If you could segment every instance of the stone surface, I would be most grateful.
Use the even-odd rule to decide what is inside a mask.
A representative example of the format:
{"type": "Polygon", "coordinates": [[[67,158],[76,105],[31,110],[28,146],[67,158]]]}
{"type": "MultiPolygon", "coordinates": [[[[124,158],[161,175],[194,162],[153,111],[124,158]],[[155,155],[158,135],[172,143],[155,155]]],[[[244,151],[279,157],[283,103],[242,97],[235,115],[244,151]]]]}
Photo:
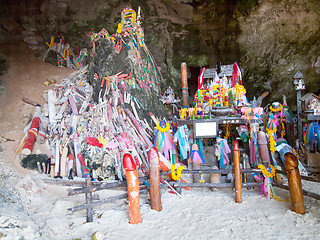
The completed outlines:
{"type": "Polygon", "coordinates": [[[319,92],[319,67],[317,63],[320,50],[320,31],[319,27],[320,15],[318,11],[320,4],[318,1],[312,1],[299,0],[295,1],[265,1],[247,16],[239,18],[239,22],[241,30],[238,40],[241,53],[241,65],[245,71],[245,85],[251,86],[247,94],[252,97],[254,92],[258,95],[265,91],[271,91],[269,101],[280,101],[283,95],[287,95],[289,104],[295,105],[296,94],[294,90],[293,79],[294,74],[298,71],[302,72],[305,78],[306,92],[319,92]]]}
{"type": "MultiPolygon", "coordinates": [[[[151,72],[147,75],[137,63],[136,63],[131,54],[126,47],[123,47],[121,51],[117,54],[106,39],[101,39],[96,42],[96,52],[90,60],[88,71],[88,78],[94,89],[94,98],[96,102],[98,99],[99,93],[101,89],[101,82],[104,77],[114,75],[122,72],[124,74],[132,74],[132,77],[141,81],[147,81],[148,79],[152,82],[151,87],[151,94],[144,89],[136,88],[130,88],[126,83],[126,92],[130,92],[132,96],[137,97],[144,107],[145,108],[137,109],[141,118],[149,119],[148,113],[152,112],[157,116],[164,116],[164,108],[159,98],[161,95],[160,87],[162,83],[160,79],[155,79],[152,67],[147,62],[147,57],[144,53],[143,49],[139,48],[139,51],[143,62],[147,72],[151,72]],[[98,74],[98,79],[93,78],[95,74],[98,74]],[[147,68],[148,64],[149,68],[147,68]]],[[[132,110],[131,106],[125,103],[125,106],[132,110]]],[[[128,38],[123,38],[125,42],[130,42],[128,38]]],[[[108,99],[112,94],[111,90],[107,96],[108,99]]],[[[101,94],[104,94],[104,90],[101,94]]]]}
{"type": "Polygon", "coordinates": [[[267,90],[271,93],[265,101],[280,101],[283,94],[287,95],[289,105],[295,105],[295,94],[292,82],[292,77],[296,71],[302,71],[305,77],[306,92],[313,92],[319,95],[320,51],[319,36],[320,2],[313,0],[287,0],[283,1],[265,0],[200,1],[176,0],[152,0],[148,1],[136,0],[127,1],[113,0],[106,3],[102,0],[98,0],[91,3],[89,9],[85,0],[78,0],[76,5],[73,1],[60,1],[56,0],[34,1],[27,5],[23,0],[11,2],[6,0],[2,2],[7,5],[2,9],[3,16],[9,16],[2,19],[4,29],[0,29],[4,34],[10,31],[24,30],[41,33],[43,40],[29,37],[25,40],[33,47],[36,40],[45,47],[45,41],[49,41],[51,36],[63,35],[69,44],[81,48],[90,48],[90,40],[86,35],[92,30],[97,33],[104,27],[111,33],[115,32],[120,19],[120,12],[127,7],[131,7],[136,11],[141,5],[142,26],[145,31],[145,41],[161,69],[167,85],[173,88],[177,96],[181,95],[181,78],[180,63],[185,61],[190,68],[189,75],[190,86],[196,84],[198,74],[201,66],[214,67],[237,62],[244,71],[244,85],[247,89],[249,100],[267,90]]]}

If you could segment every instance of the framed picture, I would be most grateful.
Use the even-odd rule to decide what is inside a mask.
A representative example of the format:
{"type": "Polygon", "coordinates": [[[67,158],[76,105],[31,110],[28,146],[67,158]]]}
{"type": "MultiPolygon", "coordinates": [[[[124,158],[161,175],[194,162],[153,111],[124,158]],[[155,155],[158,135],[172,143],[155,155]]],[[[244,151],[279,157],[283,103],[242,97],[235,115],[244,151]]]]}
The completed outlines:
{"type": "Polygon", "coordinates": [[[217,121],[194,121],[193,125],[194,127],[194,137],[197,138],[215,138],[217,135],[217,121]]]}

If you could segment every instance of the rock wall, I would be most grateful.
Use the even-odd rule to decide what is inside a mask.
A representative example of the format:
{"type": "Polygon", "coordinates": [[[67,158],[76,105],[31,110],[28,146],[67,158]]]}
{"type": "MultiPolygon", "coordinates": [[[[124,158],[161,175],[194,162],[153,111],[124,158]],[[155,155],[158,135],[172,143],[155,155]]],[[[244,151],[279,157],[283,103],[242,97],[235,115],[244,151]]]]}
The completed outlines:
{"type": "MultiPolygon", "coordinates": [[[[180,70],[181,62],[187,62],[188,67],[215,67],[221,64],[230,64],[237,62],[244,71],[244,84],[247,89],[249,100],[265,91],[270,91],[269,101],[281,100],[283,94],[287,95],[289,105],[295,105],[295,95],[292,77],[296,71],[301,71],[305,75],[306,91],[319,94],[320,52],[320,33],[319,29],[320,11],[320,2],[316,0],[217,0],[208,1],[188,0],[129,0],[125,1],[115,0],[99,0],[91,2],[89,8],[87,0],[56,0],[32,1],[27,4],[23,1],[15,1],[3,0],[2,4],[1,31],[2,37],[10,32],[12,36],[20,37],[35,49],[45,47],[45,41],[49,41],[51,36],[63,35],[65,39],[72,47],[91,48],[90,40],[87,36],[90,31],[98,32],[104,27],[111,33],[115,32],[120,19],[121,10],[129,6],[135,10],[141,5],[142,24],[145,32],[145,41],[159,66],[168,86],[172,87],[177,95],[181,94],[181,74],[180,70]]],[[[196,85],[197,77],[196,71],[189,71],[189,82],[190,86],[196,85]]]]}
{"type": "Polygon", "coordinates": [[[320,93],[320,18],[320,2],[311,0],[299,0],[277,1],[260,1],[259,5],[247,16],[239,17],[239,24],[241,33],[237,39],[241,54],[240,63],[244,70],[245,74],[245,86],[248,86],[248,95],[252,97],[254,94],[258,95],[267,90],[271,92],[269,101],[281,100],[282,95],[286,95],[290,104],[295,104],[296,95],[294,90],[293,79],[294,74],[299,70],[303,73],[306,86],[305,92],[311,92],[320,93]]]}

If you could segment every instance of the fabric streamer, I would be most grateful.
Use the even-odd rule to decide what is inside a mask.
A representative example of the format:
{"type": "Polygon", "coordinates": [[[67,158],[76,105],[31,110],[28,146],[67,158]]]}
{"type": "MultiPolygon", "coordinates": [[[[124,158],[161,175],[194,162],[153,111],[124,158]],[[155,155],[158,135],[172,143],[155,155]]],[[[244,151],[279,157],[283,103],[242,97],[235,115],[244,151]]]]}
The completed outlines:
{"type": "Polygon", "coordinates": [[[200,74],[198,78],[198,87],[197,88],[198,90],[201,89],[201,88],[203,84],[203,79],[205,68],[202,68],[200,72],[200,74]]]}
{"type": "Polygon", "coordinates": [[[255,151],[256,151],[254,141],[255,140],[251,138],[249,142],[250,150],[250,164],[252,165],[257,162],[255,151]]]}
{"type": "Polygon", "coordinates": [[[285,117],[290,124],[293,124],[294,122],[294,115],[288,106],[283,106],[283,113],[285,117]]]}
{"type": "Polygon", "coordinates": [[[156,147],[159,152],[164,154],[164,156],[168,159],[170,159],[170,155],[169,151],[172,150],[172,153],[175,153],[175,146],[173,142],[173,140],[170,133],[169,134],[170,125],[165,120],[161,120],[157,125],[157,129],[154,142],[154,147],[156,147]]]}
{"type": "MultiPolygon", "coordinates": [[[[273,165],[269,165],[268,170],[262,165],[259,165],[258,168],[262,170],[262,173],[264,177],[264,181],[261,187],[261,190],[260,195],[266,197],[269,201],[272,197],[272,199],[276,199],[278,201],[289,201],[289,199],[282,200],[281,198],[276,195],[275,191],[272,185],[272,178],[275,177],[275,168],[273,165]]],[[[259,180],[258,177],[257,180],[259,180]]]]}
{"type": "Polygon", "coordinates": [[[205,161],[202,155],[199,151],[200,150],[192,150],[190,153],[190,158],[192,159],[193,163],[196,163],[201,164],[205,163],[205,161]]]}
{"type": "Polygon", "coordinates": [[[219,137],[217,137],[217,142],[219,145],[218,150],[218,154],[215,154],[218,156],[218,160],[220,163],[220,169],[225,169],[226,165],[228,165],[230,161],[229,162],[228,154],[232,152],[231,151],[228,145],[227,140],[219,137]]]}
{"type": "Polygon", "coordinates": [[[255,123],[251,123],[250,126],[250,140],[249,144],[250,148],[250,164],[254,166],[252,167],[257,167],[257,166],[259,159],[259,154],[258,150],[259,148],[257,139],[257,135],[259,128],[259,124],[255,123]]]}
{"type": "Polygon", "coordinates": [[[276,134],[277,130],[276,120],[275,122],[274,115],[272,114],[270,114],[266,130],[269,137],[270,150],[273,154],[276,150],[276,146],[277,136],[276,134]]]}
{"type": "Polygon", "coordinates": [[[96,146],[100,148],[103,147],[103,144],[98,141],[100,140],[96,139],[98,138],[92,137],[87,136],[85,142],[92,146],[96,146]]]}
{"type": "Polygon", "coordinates": [[[178,140],[179,144],[180,154],[181,160],[184,160],[188,158],[188,151],[190,151],[190,145],[189,140],[187,134],[188,129],[186,125],[182,125],[184,126],[179,126],[174,136],[174,142],[177,142],[178,140]]]}
{"type": "Polygon", "coordinates": [[[204,155],[202,154],[204,154],[203,145],[203,139],[201,138],[197,138],[196,141],[196,143],[199,149],[200,154],[204,155]]]}
{"type": "Polygon", "coordinates": [[[317,150],[320,151],[320,127],[317,122],[311,122],[308,126],[308,127],[306,131],[306,139],[307,143],[311,145],[316,143],[317,141],[317,150]]]}

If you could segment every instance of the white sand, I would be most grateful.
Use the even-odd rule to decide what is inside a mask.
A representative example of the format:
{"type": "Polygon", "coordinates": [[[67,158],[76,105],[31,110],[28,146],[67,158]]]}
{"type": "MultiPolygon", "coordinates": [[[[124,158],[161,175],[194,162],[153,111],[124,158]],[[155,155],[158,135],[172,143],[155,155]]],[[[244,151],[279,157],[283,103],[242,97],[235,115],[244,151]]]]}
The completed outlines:
{"type": "MultiPolygon", "coordinates": [[[[159,212],[151,210],[148,200],[148,194],[141,195],[141,209],[142,223],[135,225],[129,224],[127,200],[123,199],[94,208],[94,218],[92,223],[86,223],[86,214],[85,210],[72,213],[68,212],[68,208],[85,203],[84,195],[67,196],[68,187],[50,184],[46,184],[43,180],[49,178],[35,171],[25,170],[19,165],[19,157],[14,154],[14,150],[23,135],[23,130],[33,112],[33,107],[23,104],[20,97],[24,96],[42,103],[41,94],[44,89],[42,83],[47,79],[60,79],[73,71],[71,70],[58,68],[45,63],[37,59],[20,42],[10,45],[0,44],[2,54],[7,58],[11,67],[4,77],[7,88],[5,94],[0,97],[0,135],[16,141],[6,141],[0,137],[0,216],[0,231],[3,235],[1,239],[23,239],[27,240],[44,239],[72,239],[76,238],[89,239],[94,232],[99,231],[103,233],[106,239],[231,239],[320,239],[320,201],[305,197],[306,215],[300,215],[290,210],[290,202],[285,201],[267,200],[259,195],[260,189],[243,190],[242,197],[243,203],[234,203],[234,192],[230,189],[221,190],[212,192],[208,189],[194,189],[190,191],[182,190],[182,199],[164,189],[162,193],[162,200],[163,210],[159,212]]],[[[119,190],[104,190],[96,193],[101,199],[123,193],[119,190]]],[[[303,188],[319,194],[320,190],[319,183],[303,182],[303,188]]],[[[289,198],[289,192],[276,188],[276,193],[283,199],[289,198]]],[[[39,153],[46,151],[46,146],[35,146],[34,152],[39,153]]]]}

